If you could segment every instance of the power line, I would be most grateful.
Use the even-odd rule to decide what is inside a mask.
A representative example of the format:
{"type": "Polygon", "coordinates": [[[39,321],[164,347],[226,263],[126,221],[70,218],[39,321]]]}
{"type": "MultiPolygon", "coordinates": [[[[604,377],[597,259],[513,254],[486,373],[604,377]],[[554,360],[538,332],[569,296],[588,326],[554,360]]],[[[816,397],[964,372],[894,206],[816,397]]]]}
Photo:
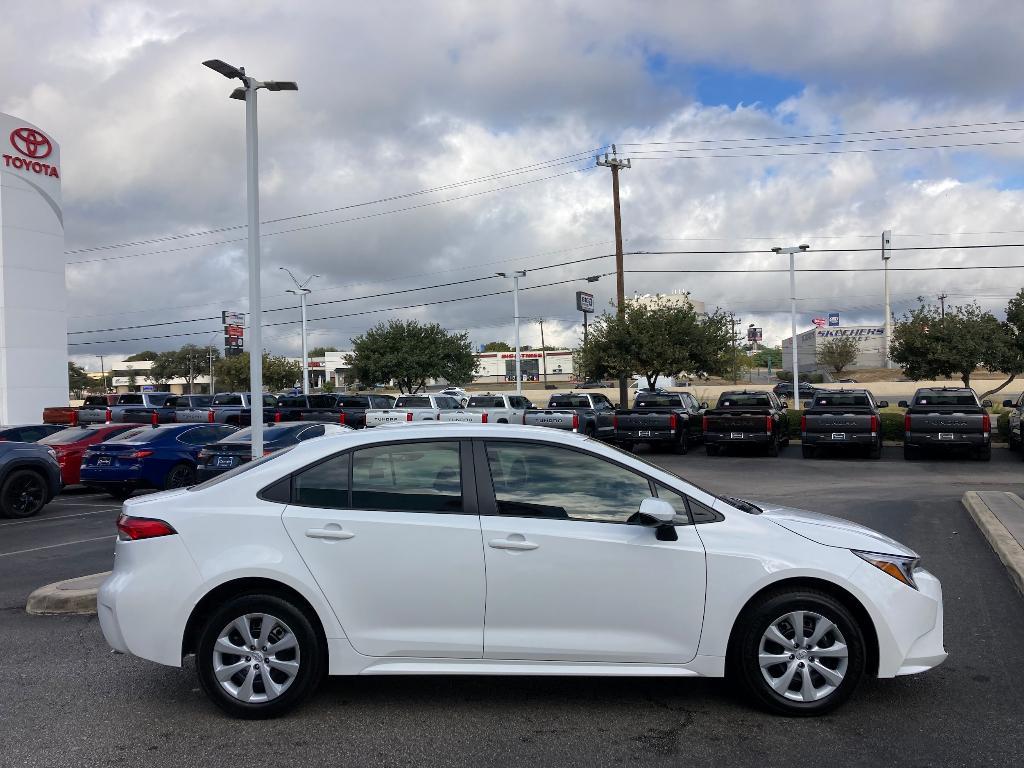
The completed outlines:
{"type": "MultiPolygon", "coordinates": [[[[862,149],[822,150],[816,150],[804,152],[780,153],[755,153],[716,155],[712,154],[702,155],[686,155],[682,154],[657,157],[647,157],[642,155],[632,154],[630,159],[643,160],[704,159],[750,158],[787,157],[823,155],[854,154],[860,154],[897,151],[912,151],[917,150],[971,148],[1001,145],[1015,145],[1024,143],[1023,139],[1002,141],[899,147],[878,147],[862,149]]],[[[697,150],[680,150],[690,152],[697,150]]]]}

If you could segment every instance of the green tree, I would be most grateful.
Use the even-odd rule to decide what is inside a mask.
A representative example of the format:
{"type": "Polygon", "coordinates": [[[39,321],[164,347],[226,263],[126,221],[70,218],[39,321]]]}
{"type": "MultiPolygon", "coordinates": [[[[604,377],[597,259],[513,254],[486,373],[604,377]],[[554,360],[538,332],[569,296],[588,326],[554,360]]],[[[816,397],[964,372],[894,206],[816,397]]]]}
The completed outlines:
{"type": "Polygon", "coordinates": [[[599,378],[617,378],[638,373],[645,377],[649,387],[653,387],[659,376],[674,376],[685,372],[696,376],[721,375],[729,369],[733,361],[733,347],[728,316],[718,310],[708,315],[698,315],[691,305],[660,299],[649,303],[628,302],[622,317],[607,312],[595,319],[590,327],[587,342],[576,351],[575,362],[580,376],[599,378]]]}
{"type": "Polygon", "coordinates": [[[1021,331],[1024,326],[1024,290],[1010,301],[1007,322],[1001,322],[974,303],[947,309],[944,317],[937,306],[923,304],[907,313],[894,327],[890,354],[893,361],[900,365],[908,377],[915,380],[958,375],[965,387],[969,387],[973,371],[980,366],[1005,373],[1009,376],[999,387],[985,393],[986,396],[999,391],[1024,370],[1024,358],[1021,331]]]}
{"type": "Polygon", "coordinates": [[[512,347],[508,343],[501,341],[492,341],[485,344],[483,347],[483,352],[507,352],[512,351],[512,347]]]}
{"type": "Polygon", "coordinates": [[[312,348],[308,351],[308,355],[310,358],[315,357],[322,357],[329,352],[336,352],[340,351],[336,347],[330,346],[320,346],[312,348]]]}
{"type": "Polygon", "coordinates": [[[158,353],[147,350],[129,356],[124,359],[125,362],[152,361],[158,356],[158,353]]]}
{"type": "Polygon", "coordinates": [[[855,362],[859,353],[860,345],[856,338],[849,336],[836,336],[821,343],[817,351],[817,363],[831,369],[837,376],[842,374],[843,370],[855,362]]]}
{"type": "Polygon", "coordinates": [[[198,376],[208,373],[211,352],[215,361],[220,360],[220,352],[216,347],[210,346],[203,347],[188,343],[179,349],[157,354],[153,361],[153,365],[150,371],[150,375],[156,382],[165,383],[174,378],[185,378],[187,386],[187,391],[191,392],[195,380],[198,376]]]}
{"type": "Polygon", "coordinates": [[[363,383],[396,381],[402,393],[414,393],[424,386],[428,379],[443,379],[454,385],[465,383],[471,379],[476,366],[467,333],[448,333],[438,324],[424,324],[414,320],[389,320],[352,339],[352,352],[348,359],[353,375],[363,383]]]}
{"type": "Polygon", "coordinates": [[[92,381],[85,370],[72,361],[68,361],[68,368],[69,390],[75,399],[79,399],[87,388],[88,389],[92,381]]]}
{"type": "MultiPolygon", "coordinates": [[[[219,391],[249,391],[249,352],[220,359],[215,364],[215,373],[219,391]]],[[[272,391],[293,387],[297,381],[301,381],[301,364],[281,356],[273,356],[263,353],[262,375],[265,387],[272,391]]]]}

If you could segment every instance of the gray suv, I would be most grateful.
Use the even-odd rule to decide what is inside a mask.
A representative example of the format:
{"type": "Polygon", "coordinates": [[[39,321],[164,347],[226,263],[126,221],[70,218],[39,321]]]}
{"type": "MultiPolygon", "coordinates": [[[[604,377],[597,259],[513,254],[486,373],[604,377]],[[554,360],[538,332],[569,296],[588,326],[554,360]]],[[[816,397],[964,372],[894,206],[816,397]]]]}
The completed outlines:
{"type": "Polygon", "coordinates": [[[55,452],[47,446],[34,443],[16,442],[0,442],[0,517],[25,518],[35,515],[61,490],[61,475],[55,452]]]}

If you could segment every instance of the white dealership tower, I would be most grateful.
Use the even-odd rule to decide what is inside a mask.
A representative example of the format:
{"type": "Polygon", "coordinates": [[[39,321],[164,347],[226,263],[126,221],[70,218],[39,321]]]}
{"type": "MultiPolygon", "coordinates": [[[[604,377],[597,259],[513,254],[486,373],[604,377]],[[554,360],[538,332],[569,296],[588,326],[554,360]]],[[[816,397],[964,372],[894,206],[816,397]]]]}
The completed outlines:
{"type": "Polygon", "coordinates": [[[61,168],[59,147],[52,137],[37,127],[14,116],[0,113],[0,424],[40,422],[43,407],[68,403],[67,336],[64,234],[61,195],[61,168]]]}

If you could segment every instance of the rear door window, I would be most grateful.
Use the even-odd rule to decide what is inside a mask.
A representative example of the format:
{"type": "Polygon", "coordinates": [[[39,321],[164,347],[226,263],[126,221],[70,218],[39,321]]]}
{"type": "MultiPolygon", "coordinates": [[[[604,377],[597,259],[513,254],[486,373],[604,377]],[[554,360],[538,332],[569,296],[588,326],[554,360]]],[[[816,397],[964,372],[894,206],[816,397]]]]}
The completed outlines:
{"type": "Polygon", "coordinates": [[[122,394],[118,400],[118,405],[143,405],[143,395],[139,394],[122,394]]]}
{"type": "Polygon", "coordinates": [[[242,399],[240,394],[223,393],[214,396],[213,401],[213,405],[232,406],[242,406],[242,399]]]}
{"type": "Polygon", "coordinates": [[[462,511],[462,486],[459,442],[418,442],[414,444],[390,444],[353,451],[352,480],[352,505],[354,509],[439,513],[457,513],[462,511]]]}

